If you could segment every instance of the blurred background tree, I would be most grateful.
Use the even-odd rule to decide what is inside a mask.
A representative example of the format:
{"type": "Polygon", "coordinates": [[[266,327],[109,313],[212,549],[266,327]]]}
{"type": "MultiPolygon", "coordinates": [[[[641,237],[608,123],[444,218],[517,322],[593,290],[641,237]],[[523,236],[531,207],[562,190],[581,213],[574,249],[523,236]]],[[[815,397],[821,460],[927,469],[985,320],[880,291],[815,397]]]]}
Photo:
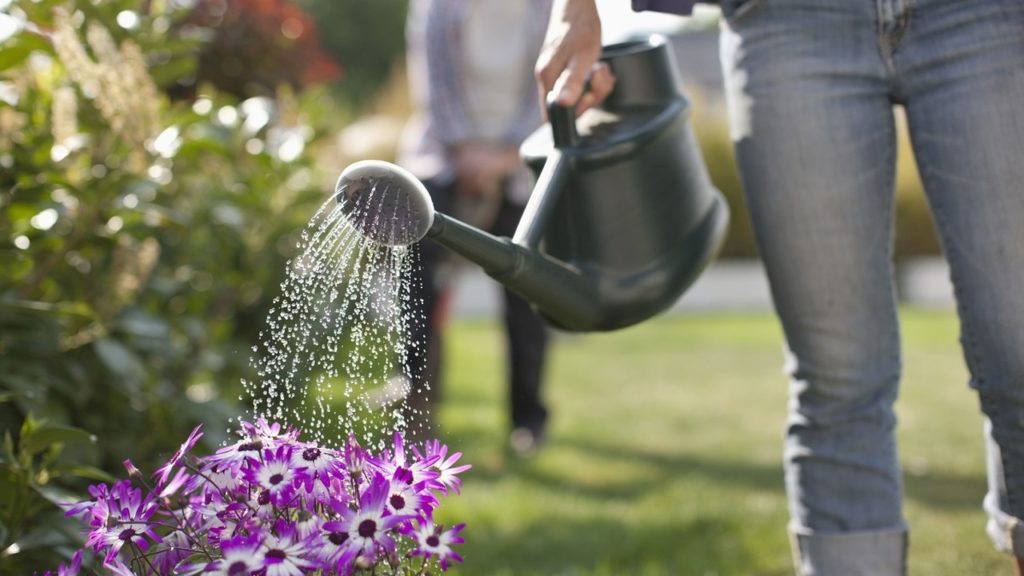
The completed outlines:
{"type": "Polygon", "coordinates": [[[367,105],[391,76],[394,65],[404,60],[405,38],[405,22],[409,0],[296,0],[297,5],[304,7],[319,26],[319,35],[322,48],[343,66],[341,80],[337,85],[336,95],[348,105],[358,109],[367,105]]]}
{"type": "Polygon", "coordinates": [[[209,84],[226,93],[241,98],[262,95],[273,95],[281,85],[286,85],[294,89],[337,80],[342,76],[339,61],[323,51],[313,18],[300,8],[284,0],[198,0],[180,26],[182,36],[202,39],[195,74],[177,78],[173,91],[174,95],[193,96],[198,86],[209,84]]]}

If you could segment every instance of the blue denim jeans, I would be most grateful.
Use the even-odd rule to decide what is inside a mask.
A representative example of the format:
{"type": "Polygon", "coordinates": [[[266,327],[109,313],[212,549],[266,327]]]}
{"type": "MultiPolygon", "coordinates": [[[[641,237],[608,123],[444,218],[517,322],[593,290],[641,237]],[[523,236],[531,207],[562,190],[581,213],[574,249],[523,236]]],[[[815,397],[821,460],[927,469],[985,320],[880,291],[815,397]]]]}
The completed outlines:
{"type": "Polygon", "coordinates": [[[721,45],[733,139],[755,231],[787,342],[786,369],[791,388],[785,454],[794,553],[801,575],[882,576],[906,573],[906,526],[901,510],[902,488],[892,412],[901,371],[898,322],[892,263],[895,144],[894,105],[904,107],[916,158],[956,290],[963,352],[987,422],[990,490],[984,505],[990,516],[989,533],[1000,550],[1024,554],[1024,415],[1024,1],[1015,0],[724,0],[721,45]]]}

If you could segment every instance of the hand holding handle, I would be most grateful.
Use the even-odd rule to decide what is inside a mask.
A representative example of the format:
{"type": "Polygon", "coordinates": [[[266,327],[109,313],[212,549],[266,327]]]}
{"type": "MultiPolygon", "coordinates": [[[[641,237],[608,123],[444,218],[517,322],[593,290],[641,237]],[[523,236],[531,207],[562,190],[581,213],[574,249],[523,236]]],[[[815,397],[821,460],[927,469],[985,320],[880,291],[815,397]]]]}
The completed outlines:
{"type": "Polygon", "coordinates": [[[579,142],[579,136],[576,128],[575,119],[575,106],[563,106],[558,103],[555,93],[549,93],[547,97],[546,106],[548,117],[552,128],[554,144],[556,148],[562,149],[574,146],[579,142]]]}

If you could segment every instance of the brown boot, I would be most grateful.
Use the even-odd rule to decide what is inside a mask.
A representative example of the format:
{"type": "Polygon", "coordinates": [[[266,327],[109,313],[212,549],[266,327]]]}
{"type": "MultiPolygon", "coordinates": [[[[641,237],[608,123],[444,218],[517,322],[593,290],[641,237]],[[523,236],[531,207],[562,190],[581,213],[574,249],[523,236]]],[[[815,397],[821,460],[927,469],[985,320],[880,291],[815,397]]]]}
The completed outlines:
{"type": "Polygon", "coordinates": [[[1017,572],[1018,576],[1024,576],[1024,558],[1018,557],[1016,559],[1016,564],[1017,572]]]}

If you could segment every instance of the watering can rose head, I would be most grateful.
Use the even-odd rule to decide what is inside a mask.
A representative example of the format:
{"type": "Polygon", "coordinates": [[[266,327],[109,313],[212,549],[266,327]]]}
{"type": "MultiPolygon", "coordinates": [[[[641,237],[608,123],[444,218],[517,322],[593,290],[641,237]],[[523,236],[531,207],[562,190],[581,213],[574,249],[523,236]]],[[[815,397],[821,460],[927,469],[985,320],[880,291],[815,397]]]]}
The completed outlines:
{"type": "MultiPolygon", "coordinates": [[[[199,426],[149,481],[129,460],[125,460],[130,479],[89,487],[90,499],[67,506],[66,515],[78,517],[89,526],[86,545],[110,572],[118,574],[233,574],[270,573],[286,575],[317,574],[348,574],[385,565],[394,570],[406,565],[417,571],[434,563],[442,570],[462,559],[452,547],[462,543],[462,524],[447,528],[432,520],[441,498],[461,488],[459,475],[471,466],[457,463],[462,453],[448,454],[448,447],[436,441],[409,448],[397,432],[392,448],[376,455],[367,451],[352,437],[339,449],[301,441],[297,430],[260,420],[242,424],[242,438],[203,458],[190,455],[202,434],[199,426]]],[[[80,552],[70,566],[61,566],[59,575],[77,574],[81,561],[80,552]]]]}
{"type": "Polygon", "coordinates": [[[431,197],[422,183],[407,171],[400,167],[383,161],[367,160],[352,164],[341,173],[335,187],[335,198],[349,222],[364,235],[380,244],[388,246],[405,246],[415,243],[425,236],[433,223],[434,209],[431,197]]]}

